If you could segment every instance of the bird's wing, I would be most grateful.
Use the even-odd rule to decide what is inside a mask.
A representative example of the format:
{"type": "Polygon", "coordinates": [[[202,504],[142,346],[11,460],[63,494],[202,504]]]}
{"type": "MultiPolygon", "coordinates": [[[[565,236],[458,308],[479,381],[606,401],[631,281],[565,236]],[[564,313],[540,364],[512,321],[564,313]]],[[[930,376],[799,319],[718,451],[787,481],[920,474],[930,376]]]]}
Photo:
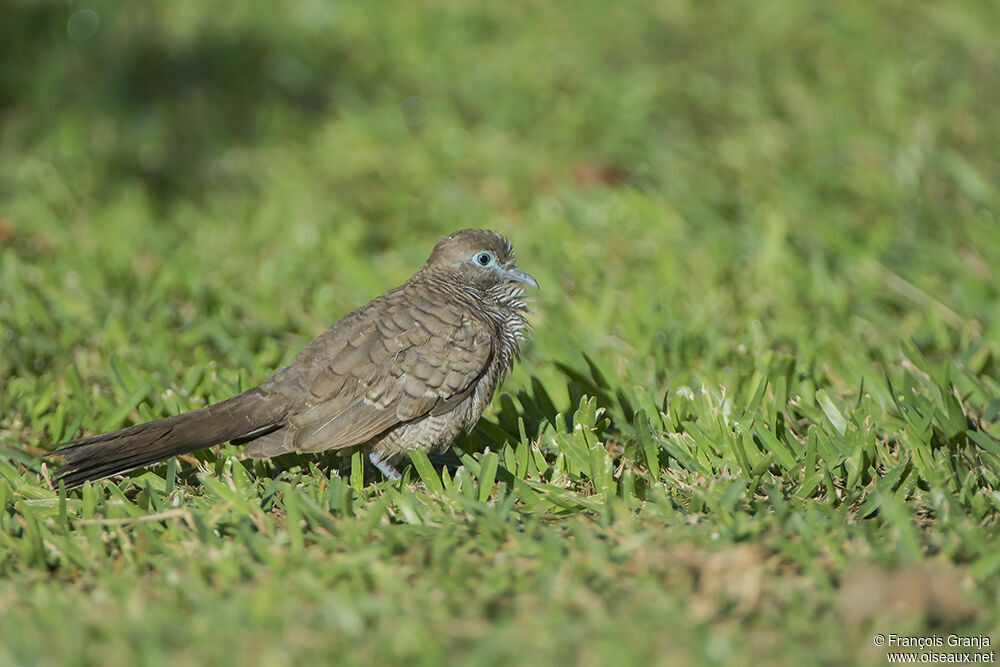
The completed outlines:
{"type": "Polygon", "coordinates": [[[303,352],[303,363],[310,364],[305,398],[301,408],[292,412],[288,419],[295,450],[308,452],[347,447],[363,443],[395,426],[432,414],[444,414],[460,404],[487,370],[494,353],[489,327],[457,306],[446,304],[408,289],[388,293],[337,323],[327,333],[303,352]]]}

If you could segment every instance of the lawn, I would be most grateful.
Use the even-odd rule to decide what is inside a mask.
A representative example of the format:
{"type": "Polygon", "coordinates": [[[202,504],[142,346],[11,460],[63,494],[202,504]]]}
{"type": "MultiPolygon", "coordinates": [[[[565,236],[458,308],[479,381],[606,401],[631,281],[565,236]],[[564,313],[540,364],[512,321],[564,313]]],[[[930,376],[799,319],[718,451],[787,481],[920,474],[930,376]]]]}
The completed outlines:
{"type": "Polygon", "coordinates": [[[0,9],[0,665],[472,664],[670,665],[887,664],[875,636],[945,637],[939,650],[990,654],[1000,641],[1000,3],[798,2],[8,2],[0,9]],[[263,380],[342,314],[402,282],[422,264],[439,236],[464,227],[489,227],[509,236],[521,266],[541,283],[521,360],[474,431],[443,456],[416,457],[400,482],[388,482],[341,457],[241,458],[241,448],[229,445],[68,491],[51,483],[59,442],[197,408],[263,380]],[[989,648],[949,649],[948,635],[990,638],[989,648]]]}

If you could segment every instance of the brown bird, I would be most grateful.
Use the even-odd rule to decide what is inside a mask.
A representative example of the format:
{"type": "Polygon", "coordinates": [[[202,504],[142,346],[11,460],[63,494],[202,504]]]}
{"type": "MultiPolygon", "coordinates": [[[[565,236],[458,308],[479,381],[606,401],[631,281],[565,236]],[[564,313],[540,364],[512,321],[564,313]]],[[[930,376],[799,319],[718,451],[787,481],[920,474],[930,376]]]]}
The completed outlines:
{"type": "Polygon", "coordinates": [[[231,398],[200,409],[106,433],[73,440],[57,452],[67,461],[57,474],[70,487],[226,442],[249,443],[245,453],[256,459],[292,452],[317,452],[359,446],[387,478],[399,479],[395,465],[412,449],[445,450],[458,435],[475,424],[518,355],[526,326],[523,286],[539,287],[531,276],[517,268],[510,242],[491,230],[466,229],[440,239],[426,263],[408,281],[346,315],[309,344],[290,363],[257,386],[231,398]]]}

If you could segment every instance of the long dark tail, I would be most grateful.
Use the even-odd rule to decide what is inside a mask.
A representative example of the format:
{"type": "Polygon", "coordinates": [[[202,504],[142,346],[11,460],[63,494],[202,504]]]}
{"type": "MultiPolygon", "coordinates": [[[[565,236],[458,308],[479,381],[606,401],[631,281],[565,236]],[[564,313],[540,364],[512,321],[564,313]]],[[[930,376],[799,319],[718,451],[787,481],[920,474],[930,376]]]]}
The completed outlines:
{"type": "Polygon", "coordinates": [[[57,478],[65,481],[67,487],[77,486],[86,481],[100,479],[183,454],[189,453],[253,433],[282,422],[288,413],[287,401],[279,396],[256,387],[231,398],[200,409],[106,433],[82,438],[69,442],[55,453],[65,457],[67,463],[57,471],[57,478]]]}

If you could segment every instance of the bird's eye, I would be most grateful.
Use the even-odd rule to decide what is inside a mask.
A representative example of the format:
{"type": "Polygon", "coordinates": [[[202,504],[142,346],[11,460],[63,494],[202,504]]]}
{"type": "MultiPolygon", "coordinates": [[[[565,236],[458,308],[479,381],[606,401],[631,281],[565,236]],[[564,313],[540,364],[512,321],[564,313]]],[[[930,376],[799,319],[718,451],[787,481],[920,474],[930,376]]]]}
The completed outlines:
{"type": "Polygon", "coordinates": [[[474,257],[474,261],[480,265],[485,267],[491,263],[492,259],[492,255],[488,252],[483,251],[478,253],[474,257]]]}

